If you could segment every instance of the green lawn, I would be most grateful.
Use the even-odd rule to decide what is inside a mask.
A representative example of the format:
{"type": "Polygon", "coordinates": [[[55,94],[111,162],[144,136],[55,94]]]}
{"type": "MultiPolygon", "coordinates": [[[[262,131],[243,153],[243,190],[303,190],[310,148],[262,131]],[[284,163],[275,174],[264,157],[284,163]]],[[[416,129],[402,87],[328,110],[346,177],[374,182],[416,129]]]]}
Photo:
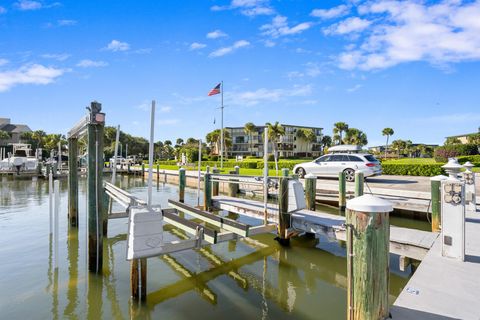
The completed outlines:
{"type": "MultiPolygon", "coordinates": [[[[240,168],[240,175],[257,176],[262,176],[263,174],[263,169],[252,169],[240,168]]],[[[160,165],[160,169],[171,170],[179,170],[180,167],[179,167],[175,165],[160,165]]],[[[233,169],[235,168],[222,168],[224,169],[219,169],[220,173],[227,174],[231,171],[235,170],[233,169]]],[[[194,171],[198,170],[198,167],[185,167],[185,169],[190,171],[194,171]]],[[[276,176],[276,174],[275,170],[269,170],[269,176],[276,176]]],[[[202,166],[201,170],[204,171],[206,170],[206,166],[202,166]]],[[[281,173],[281,168],[279,168],[279,176],[281,173]]],[[[139,166],[135,166],[135,168],[142,168],[139,166]]],[[[153,167],[156,168],[156,166],[153,167]]]]}
{"type": "Polygon", "coordinates": [[[381,162],[384,164],[435,164],[437,163],[434,158],[402,158],[400,159],[385,160],[381,162]]]}

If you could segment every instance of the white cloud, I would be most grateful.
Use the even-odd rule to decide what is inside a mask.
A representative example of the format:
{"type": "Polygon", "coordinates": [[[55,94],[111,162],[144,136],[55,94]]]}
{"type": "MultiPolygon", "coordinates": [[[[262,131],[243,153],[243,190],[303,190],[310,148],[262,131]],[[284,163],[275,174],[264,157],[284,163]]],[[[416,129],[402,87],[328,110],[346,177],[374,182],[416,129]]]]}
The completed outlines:
{"type": "Polygon", "coordinates": [[[208,45],[205,44],[196,42],[194,42],[190,45],[189,49],[192,50],[196,50],[204,48],[208,45]]]}
{"type": "Polygon", "coordinates": [[[223,47],[214,51],[209,54],[209,57],[217,57],[224,56],[224,55],[232,53],[238,49],[249,46],[250,44],[251,43],[245,40],[240,40],[235,42],[232,46],[227,47],[223,47]]]}
{"type": "Polygon", "coordinates": [[[75,66],[84,68],[95,67],[103,67],[108,66],[108,63],[103,61],[95,61],[87,59],[83,59],[85,60],[82,60],[75,66]]]}
{"type": "Polygon", "coordinates": [[[155,122],[159,125],[174,125],[179,123],[181,121],[178,119],[161,119],[155,122]]]}
{"type": "Polygon", "coordinates": [[[271,89],[261,88],[254,91],[248,91],[236,93],[232,93],[232,99],[228,99],[234,102],[236,104],[241,105],[252,106],[261,103],[275,102],[291,97],[306,96],[310,95],[312,90],[310,85],[306,85],[302,86],[295,86],[289,89],[271,89]]]}
{"type": "Polygon", "coordinates": [[[63,53],[61,54],[45,54],[41,55],[42,58],[49,59],[53,59],[59,61],[64,61],[68,59],[71,55],[69,54],[63,53]]]}
{"type": "Polygon", "coordinates": [[[223,37],[228,37],[228,35],[224,32],[218,29],[211,32],[207,33],[206,38],[213,39],[215,39],[223,37]]]}
{"type": "Polygon", "coordinates": [[[17,85],[24,84],[31,84],[44,85],[52,83],[57,78],[64,74],[67,71],[65,70],[52,67],[46,67],[42,65],[38,64],[32,64],[28,65],[25,65],[16,70],[12,70],[0,72],[0,92],[6,91],[17,85]]]}
{"type": "Polygon", "coordinates": [[[306,62],[308,63],[304,64],[305,70],[301,72],[299,71],[292,71],[287,73],[287,77],[291,79],[295,78],[299,78],[307,76],[310,77],[315,77],[319,76],[322,72],[322,71],[318,63],[310,62],[306,62]]]}
{"type": "Polygon", "coordinates": [[[426,61],[433,65],[444,66],[454,62],[480,60],[480,1],[466,2],[447,0],[430,4],[421,2],[390,0],[379,0],[362,5],[358,9],[360,15],[367,15],[370,21],[375,20],[366,30],[366,35],[356,49],[343,51],[338,57],[339,68],[368,70],[388,68],[403,63],[417,61],[426,61]]]}
{"type": "Polygon", "coordinates": [[[275,14],[275,10],[269,6],[269,0],[232,0],[230,5],[221,6],[215,5],[211,7],[211,11],[218,11],[239,9],[241,13],[246,16],[253,17],[259,15],[270,15],[275,14]]]}
{"type": "Polygon", "coordinates": [[[4,7],[0,6],[0,14],[3,14],[7,12],[7,11],[4,7]]]}
{"type": "Polygon", "coordinates": [[[128,43],[119,41],[117,40],[113,40],[106,46],[108,47],[104,48],[105,50],[114,51],[112,52],[122,51],[126,51],[130,49],[130,45],[128,43]]]}
{"type": "Polygon", "coordinates": [[[311,13],[310,15],[314,17],[318,17],[324,19],[330,19],[339,17],[347,15],[350,11],[350,8],[346,5],[339,5],[339,6],[331,8],[332,9],[314,9],[311,13]]]}
{"type": "Polygon", "coordinates": [[[161,106],[160,108],[160,112],[165,113],[167,113],[171,111],[172,109],[172,107],[170,106],[161,106]]]}
{"type": "Polygon", "coordinates": [[[62,19],[64,20],[58,20],[57,22],[59,27],[60,26],[72,26],[77,24],[77,21],[76,20],[72,20],[62,19]]]}
{"type": "Polygon", "coordinates": [[[0,59],[0,66],[1,66],[5,65],[9,63],[9,60],[1,58],[0,59]]]}
{"type": "Polygon", "coordinates": [[[356,17],[352,17],[335,24],[323,29],[324,33],[328,35],[329,34],[334,34],[341,35],[353,33],[362,31],[369,27],[372,23],[372,22],[368,20],[356,17]]]}
{"type": "Polygon", "coordinates": [[[356,84],[356,85],[352,87],[347,89],[346,91],[349,93],[352,93],[360,89],[363,86],[360,84],[356,84]]]}
{"type": "Polygon", "coordinates": [[[264,43],[265,47],[269,47],[270,48],[275,46],[277,44],[273,41],[268,39],[264,41],[264,43]]]}
{"type": "Polygon", "coordinates": [[[292,35],[300,33],[310,28],[313,25],[309,22],[304,22],[296,25],[292,27],[289,27],[287,21],[287,17],[278,15],[272,19],[272,23],[263,25],[259,29],[263,31],[262,34],[265,35],[270,36],[274,38],[277,38],[281,36],[292,35]]]}
{"type": "Polygon", "coordinates": [[[42,8],[42,3],[41,3],[37,1],[25,0],[21,0],[15,3],[19,10],[25,11],[32,10],[37,10],[42,8]]]}

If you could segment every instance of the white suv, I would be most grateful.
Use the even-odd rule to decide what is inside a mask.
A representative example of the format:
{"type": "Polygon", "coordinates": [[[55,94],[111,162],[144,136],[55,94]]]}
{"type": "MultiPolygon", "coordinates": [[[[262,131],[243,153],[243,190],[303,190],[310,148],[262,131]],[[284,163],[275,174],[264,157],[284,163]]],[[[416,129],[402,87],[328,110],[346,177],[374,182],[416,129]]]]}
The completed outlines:
{"type": "Polygon", "coordinates": [[[349,181],[354,181],[355,177],[355,171],[361,170],[364,174],[364,177],[376,176],[382,174],[382,168],[380,163],[372,154],[333,153],[335,154],[327,154],[312,161],[295,165],[292,171],[302,178],[307,174],[312,174],[318,177],[338,177],[339,172],[345,172],[346,180],[349,181]]]}

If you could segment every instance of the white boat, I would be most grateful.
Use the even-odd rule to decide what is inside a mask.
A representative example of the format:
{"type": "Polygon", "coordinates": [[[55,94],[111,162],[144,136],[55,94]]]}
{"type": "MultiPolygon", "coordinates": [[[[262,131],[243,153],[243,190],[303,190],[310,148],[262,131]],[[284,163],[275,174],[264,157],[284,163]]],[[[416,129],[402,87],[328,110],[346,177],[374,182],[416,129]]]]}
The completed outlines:
{"type": "Polygon", "coordinates": [[[14,143],[16,144],[11,144],[13,147],[13,153],[7,158],[1,161],[0,162],[0,170],[5,171],[18,171],[16,172],[25,171],[32,171],[37,169],[38,164],[38,160],[32,153],[31,144],[14,143]]]}

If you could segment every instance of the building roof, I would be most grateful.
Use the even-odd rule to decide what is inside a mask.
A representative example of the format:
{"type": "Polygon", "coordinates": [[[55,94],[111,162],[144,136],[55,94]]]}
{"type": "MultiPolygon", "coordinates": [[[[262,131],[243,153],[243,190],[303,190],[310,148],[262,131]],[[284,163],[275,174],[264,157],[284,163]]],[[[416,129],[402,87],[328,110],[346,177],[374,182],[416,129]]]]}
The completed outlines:
{"type": "MultiPolygon", "coordinates": [[[[305,126],[301,125],[297,125],[285,124],[281,123],[280,125],[284,127],[293,127],[300,128],[315,129],[319,129],[323,130],[325,128],[319,127],[305,126]]],[[[244,127],[242,126],[239,126],[235,127],[225,127],[225,129],[244,129],[244,127]]],[[[267,126],[263,125],[255,125],[256,128],[264,128],[267,126]]]]}
{"type": "Polygon", "coordinates": [[[18,133],[29,132],[33,131],[26,125],[16,124],[5,124],[2,126],[0,126],[0,130],[7,131],[5,132],[12,133],[18,133]]]}
{"type": "Polygon", "coordinates": [[[457,138],[471,136],[477,134],[479,134],[480,132],[480,131],[478,132],[471,133],[465,134],[463,134],[451,136],[444,137],[447,139],[448,138],[457,138]]]}

